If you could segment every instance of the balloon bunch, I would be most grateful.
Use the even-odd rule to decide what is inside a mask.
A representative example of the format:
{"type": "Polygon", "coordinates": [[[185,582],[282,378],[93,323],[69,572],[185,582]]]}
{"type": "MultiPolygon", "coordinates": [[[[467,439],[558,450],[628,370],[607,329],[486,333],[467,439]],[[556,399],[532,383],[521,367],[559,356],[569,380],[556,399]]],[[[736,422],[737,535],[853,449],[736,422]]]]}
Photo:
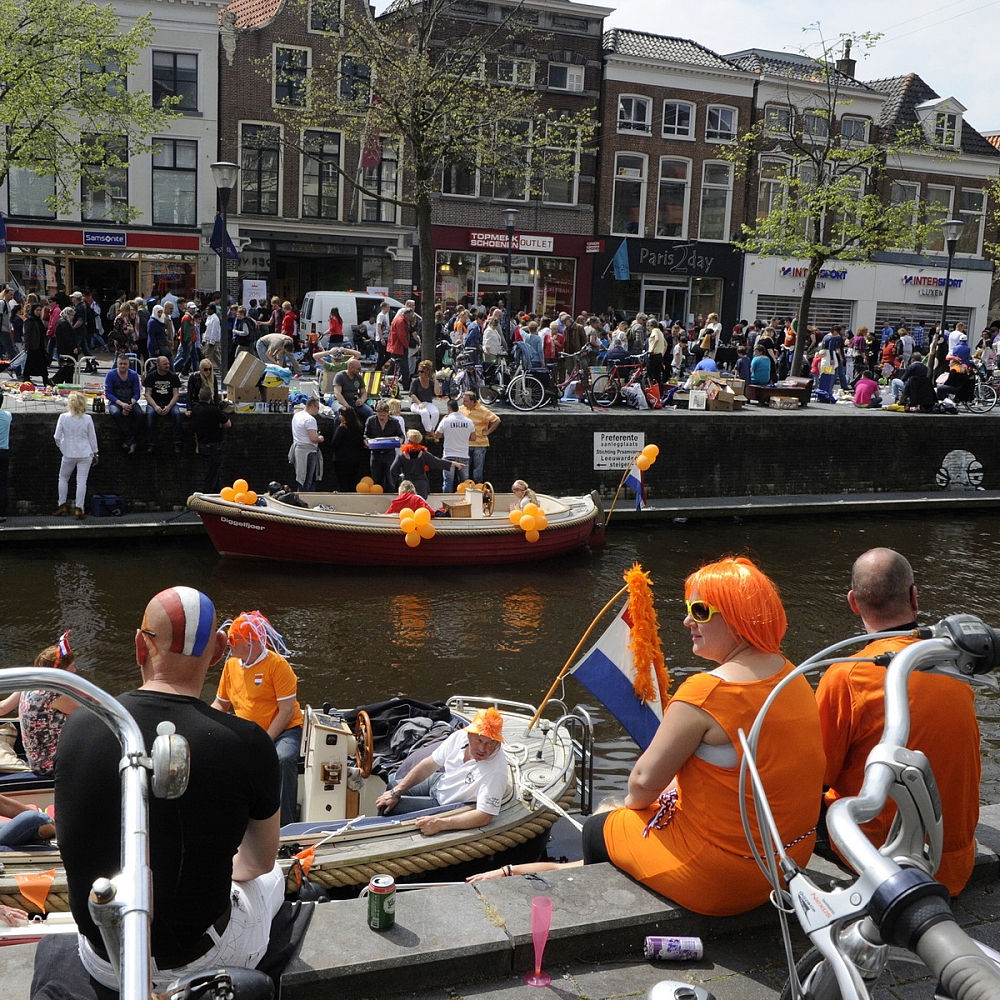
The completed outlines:
{"type": "Polygon", "coordinates": [[[221,499],[230,502],[234,502],[246,505],[256,505],[258,496],[254,491],[250,490],[247,481],[241,478],[236,480],[231,487],[223,487],[220,493],[221,499]]]}
{"type": "Polygon", "coordinates": [[[538,541],[540,534],[548,525],[547,519],[541,508],[533,502],[529,502],[524,508],[514,508],[509,515],[509,520],[524,531],[526,540],[530,543],[534,543],[538,541]]]}
{"type": "Polygon", "coordinates": [[[476,484],[473,479],[468,479],[457,484],[455,488],[457,494],[464,494],[468,489],[483,485],[481,484],[476,484]]]}
{"type": "Polygon", "coordinates": [[[364,476],[359,482],[356,487],[356,493],[382,494],[384,490],[381,484],[375,484],[371,476],[364,476]]]}
{"type": "Polygon", "coordinates": [[[648,444],[642,450],[635,459],[635,465],[641,471],[647,471],[655,461],[659,453],[659,449],[657,445],[653,444],[648,444]]]}
{"type": "Polygon", "coordinates": [[[427,507],[421,507],[415,511],[411,508],[405,507],[399,511],[400,523],[400,529],[404,532],[406,545],[412,548],[418,547],[422,540],[433,538],[437,531],[431,522],[432,513],[427,507]]]}

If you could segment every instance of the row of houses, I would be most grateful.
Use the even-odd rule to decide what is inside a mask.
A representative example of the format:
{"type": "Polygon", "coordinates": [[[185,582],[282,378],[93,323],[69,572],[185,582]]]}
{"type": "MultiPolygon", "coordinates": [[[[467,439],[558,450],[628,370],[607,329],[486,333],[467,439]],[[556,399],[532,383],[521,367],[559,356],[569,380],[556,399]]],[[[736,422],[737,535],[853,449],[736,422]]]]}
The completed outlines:
{"type": "MultiPolygon", "coordinates": [[[[241,165],[229,210],[229,232],[240,252],[230,278],[294,301],[311,289],[379,289],[403,299],[420,289],[440,302],[492,304],[505,293],[508,282],[504,209],[518,209],[510,278],[512,305],[519,310],[583,312],[611,308],[689,321],[717,311],[725,322],[793,313],[804,279],[803,262],[741,253],[730,242],[771,208],[793,160],[779,142],[758,151],[743,172],[726,152],[745,130],[762,121],[784,127],[801,115],[801,134],[821,138],[832,130],[853,144],[875,143],[902,127],[921,128],[926,146],[893,160],[890,199],[914,202],[925,219],[962,218],[966,223],[954,261],[948,317],[977,326],[987,321],[993,268],[983,251],[988,235],[988,184],[1000,171],[1000,151],[964,119],[965,107],[953,96],[940,97],[919,75],[860,81],[848,50],[832,70],[839,94],[833,113],[804,113],[829,85],[807,58],[755,48],[723,55],[691,40],[619,28],[603,30],[612,9],[564,0],[524,0],[517,35],[483,57],[481,71],[512,87],[533,88],[550,111],[589,112],[598,122],[596,142],[579,151],[575,177],[539,186],[443,166],[433,205],[434,275],[416,273],[415,214],[405,206],[408,152],[397,137],[379,135],[374,156],[335,121],[292,135],[287,112],[305,97],[301,82],[332,46],[343,54],[347,15],[372,16],[361,0],[151,0],[115,0],[123,24],[151,10],[156,34],[127,85],[176,99],[180,114],[149,155],[135,155],[100,197],[82,190],[78,212],[56,216],[46,208],[44,182],[15,169],[0,193],[8,218],[9,269],[26,289],[91,286],[106,298],[122,290],[185,296],[219,287],[218,257],[207,247],[219,200],[209,165],[220,158],[241,165]],[[135,221],[121,226],[110,215],[117,200],[139,211],[135,221]],[[612,260],[625,240],[630,277],[616,278],[612,260]],[[344,178],[362,178],[363,193],[344,178]]],[[[939,319],[947,258],[942,238],[931,238],[921,249],[881,253],[873,264],[846,261],[826,270],[816,285],[813,320],[822,324],[930,323],[939,319]]],[[[452,0],[438,29],[446,49],[507,17],[511,5],[500,0],[452,0]]],[[[339,87],[349,94],[392,66],[370,66],[361,52],[339,55],[339,87]]]]}

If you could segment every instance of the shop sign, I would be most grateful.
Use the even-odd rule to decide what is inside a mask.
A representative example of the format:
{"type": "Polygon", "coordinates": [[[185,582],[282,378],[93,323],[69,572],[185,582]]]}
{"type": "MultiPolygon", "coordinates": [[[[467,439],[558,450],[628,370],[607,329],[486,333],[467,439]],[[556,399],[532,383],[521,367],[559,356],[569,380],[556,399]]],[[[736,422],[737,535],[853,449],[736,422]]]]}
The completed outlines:
{"type": "Polygon", "coordinates": [[[111,247],[126,247],[126,232],[97,231],[83,231],[83,245],[88,246],[111,247]]]}
{"type": "MultiPolygon", "coordinates": [[[[910,285],[920,287],[945,288],[946,279],[930,275],[904,275],[902,279],[904,285],[910,285]]],[[[948,288],[961,288],[964,279],[956,278],[950,278],[947,281],[948,288]]]]}
{"type": "Polygon", "coordinates": [[[639,266],[635,270],[646,271],[654,269],[660,272],[690,274],[709,274],[716,259],[714,255],[710,256],[699,248],[699,244],[693,242],[684,244],[672,245],[669,249],[659,250],[639,247],[639,266]]]}
{"type": "MultiPolygon", "coordinates": [[[[817,278],[829,280],[846,280],[848,273],[847,269],[821,269],[817,278]]],[[[808,277],[809,267],[797,267],[785,266],[780,269],[781,277],[804,278],[808,277]]]]}
{"type": "Polygon", "coordinates": [[[917,294],[926,297],[943,297],[944,291],[940,288],[919,288],[917,294]]]}
{"type": "Polygon", "coordinates": [[[645,445],[645,433],[625,432],[594,432],[594,470],[614,470],[623,471],[628,468],[645,445]]]}
{"type": "Polygon", "coordinates": [[[271,267],[271,259],[270,254],[265,252],[248,250],[240,253],[238,260],[238,269],[246,271],[270,271],[271,267]]]}
{"type": "Polygon", "coordinates": [[[588,241],[585,246],[585,252],[589,254],[594,254],[602,252],[604,249],[604,241],[597,240],[595,241],[588,241]]]}
{"type": "MultiPolygon", "coordinates": [[[[528,234],[515,234],[511,242],[511,250],[517,252],[527,252],[550,253],[554,251],[554,237],[528,234]]],[[[490,231],[469,231],[469,247],[479,249],[496,249],[506,251],[508,247],[508,239],[505,231],[501,233],[490,231]]]]}

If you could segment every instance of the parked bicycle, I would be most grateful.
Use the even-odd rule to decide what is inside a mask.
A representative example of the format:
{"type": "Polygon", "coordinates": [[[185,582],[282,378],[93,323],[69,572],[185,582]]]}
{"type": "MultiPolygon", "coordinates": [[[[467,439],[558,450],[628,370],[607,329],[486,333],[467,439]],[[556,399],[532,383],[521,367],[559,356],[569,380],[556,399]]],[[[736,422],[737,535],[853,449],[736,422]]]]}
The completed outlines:
{"type": "Polygon", "coordinates": [[[551,368],[541,368],[522,369],[513,377],[508,387],[508,402],[518,410],[527,411],[536,409],[549,402],[558,405],[563,392],[571,386],[575,396],[593,409],[595,402],[591,389],[588,347],[572,354],[560,353],[560,361],[571,363],[565,379],[557,378],[554,364],[551,368]]]}
{"type": "Polygon", "coordinates": [[[609,407],[622,400],[622,390],[624,386],[632,382],[637,374],[644,375],[644,364],[641,357],[632,355],[624,361],[616,362],[611,365],[607,373],[594,376],[592,387],[595,403],[600,406],[609,407]]]}
{"type": "Polygon", "coordinates": [[[998,393],[993,373],[989,372],[981,363],[973,361],[970,365],[970,371],[974,380],[971,398],[963,400],[965,406],[970,412],[985,413],[993,409],[998,401],[998,393]]]}

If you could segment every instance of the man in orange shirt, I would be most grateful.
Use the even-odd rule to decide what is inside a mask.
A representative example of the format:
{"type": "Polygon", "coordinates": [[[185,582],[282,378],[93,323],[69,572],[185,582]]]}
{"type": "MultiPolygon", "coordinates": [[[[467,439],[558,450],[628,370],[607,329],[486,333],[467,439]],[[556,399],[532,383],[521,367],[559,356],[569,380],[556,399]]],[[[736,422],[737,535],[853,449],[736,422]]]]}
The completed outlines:
{"type": "Polygon", "coordinates": [[[268,733],[278,754],[281,779],[281,826],[295,822],[297,815],[297,784],[303,717],[296,695],[297,679],[287,659],[274,650],[275,645],[286,653],[283,641],[268,620],[258,611],[241,613],[228,628],[228,639],[233,655],[227,658],[212,707],[227,713],[232,709],[238,717],[255,722],[268,733]]]}
{"type": "MultiPolygon", "coordinates": [[[[923,752],[928,758],[940,792],[943,817],[943,851],[937,879],[956,896],[968,881],[975,859],[975,830],[979,816],[980,740],[972,690],[966,682],[942,675],[914,672],[909,681],[911,724],[907,748],[923,752]]],[[[885,723],[884,698],[885,667],[870,663],[834,663],[821,678],[817,693],[827,764],[824,784],[829,787],[824,797],[828,805],[840,798],[857,794],[862,784],[866,759],[881,737],[885,723]]],[[[861,617],[867,634],[914,629],[918,612],[917,589],[910,564],[900,553],[888,548],[874,548],[862,554],[854,564],[848,601],[852,610],[861,617]]],[[[862,828],[877,847],[884,845],[897,808],[890,800],[880,816],[862,828]]],[[[905,636],[872,641],[855,655],[865,657],[899,650],[917,640],[905,636]]]]}

